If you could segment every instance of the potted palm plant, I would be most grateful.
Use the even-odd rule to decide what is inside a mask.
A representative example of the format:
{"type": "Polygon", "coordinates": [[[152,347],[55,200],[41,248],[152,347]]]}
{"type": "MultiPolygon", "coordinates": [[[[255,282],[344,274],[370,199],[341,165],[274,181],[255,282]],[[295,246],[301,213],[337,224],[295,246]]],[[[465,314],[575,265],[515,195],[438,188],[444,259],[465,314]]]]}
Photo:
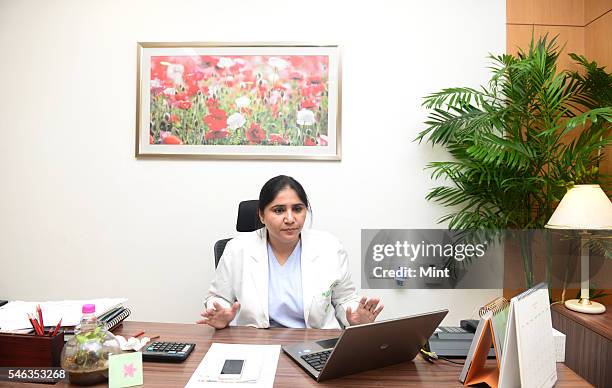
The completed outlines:
{"type": "MultiPolygon", "coordinates": [[[[428,193],[427,199],[451,208],[450,212],[438,221],[448,223],[450,229],[488,230],[509,230],[542,229],[552,214],[557,204],[571,185],[583,183],[598,183],[609,190],[608,179],[598,170],[605,148],[611,144],[610,132],[612,120],[612,76],[603,68],[581,56],[570,54],[582,67],[580,72],[558,71],[557,62],[560,51],[556,37],[550,40],[545,36],[530,44],[528,50],[521,50],[516,56],[508,54],[488,57],[493,61],[490,82],[479,89],[464,87],[448,88],[426,96],[423,105],[430,110],[426,123],[427,127],[414,139],[445,147],[453,158],[449,161],[439,161],[428,163],[433,178],[443,178],[448,184],[435,187],[428,193]]],[[[526,287],[531,287],[534,282],[532,262],[531,233],[519,233],[526,287]]],[[[549,269],[552,260],[549,253],[547,260],[549,269]]]]}

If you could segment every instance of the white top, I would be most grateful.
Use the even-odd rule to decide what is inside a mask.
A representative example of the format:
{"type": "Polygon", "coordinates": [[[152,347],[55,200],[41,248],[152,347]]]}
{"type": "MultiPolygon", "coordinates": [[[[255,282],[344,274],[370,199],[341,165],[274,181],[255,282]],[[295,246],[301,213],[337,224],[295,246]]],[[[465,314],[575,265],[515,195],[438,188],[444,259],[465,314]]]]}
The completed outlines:
{"type": "Polygon", "coordinates": [[[268,306],[270,327],[305,328],[302,288],[301,267],[301,242],[298,243],[290,255],[285,263],[281,265],[275,255],[269,243],[268,246],[268,261],[269,275],[268,306]]]}

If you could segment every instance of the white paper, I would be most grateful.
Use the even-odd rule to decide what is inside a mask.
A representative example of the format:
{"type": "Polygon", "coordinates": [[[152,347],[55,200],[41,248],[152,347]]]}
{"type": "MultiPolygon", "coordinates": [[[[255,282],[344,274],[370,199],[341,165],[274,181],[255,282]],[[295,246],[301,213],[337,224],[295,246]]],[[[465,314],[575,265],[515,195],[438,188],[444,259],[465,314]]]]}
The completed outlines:
{"type": "Polygon", "coordinates": [[[203,359],[200,363],[185,387],[190,388],[204,387],[208,388],[217,387],[228,388],[228,386],[240,386],[252,388],[267,387],[273,387],[274,380],[280,352],[280,345],[257,345],[235,344],[213,343],[203,359]],[[219,375],[222,367],[226,359],[237,359],[244,360],[243,372],[239,380],[219,381],[219,375]]]}
{"type": "Polygon", "coordinates": [[[566,335],[563,333],[553,328],[552,330],[555,348],[556,362],[565,362],[565,349],[566,335]]]}
{"type": "Polygon", "coordinates": [[[31,328],[31,324],[27,318],[27,314],[35,314],[37,305],[41,306],[45,326],[57,325],[62,318],[62,326],[74,326],[79,324],[82,314],[82,306],[85,304],[95,304],[96,308],[96,316],[99,316],[116,306],[124,303],[128,300],[124,298],[101,298],[103,299],[83,300],[71,300],[39,302],[11,301],[0,308],[0,331],[9,331],[21,329],[31,328]]]}
{"type": "Polygon", "coordinates": [[[119,343],[121,350],[127,351],[128,350],[139,351],[147,345],[151,340],[149,337],[144,337],[141,339],[133,337],[126,338],[120,335],[115,335],[115,337],[119,343]]]}

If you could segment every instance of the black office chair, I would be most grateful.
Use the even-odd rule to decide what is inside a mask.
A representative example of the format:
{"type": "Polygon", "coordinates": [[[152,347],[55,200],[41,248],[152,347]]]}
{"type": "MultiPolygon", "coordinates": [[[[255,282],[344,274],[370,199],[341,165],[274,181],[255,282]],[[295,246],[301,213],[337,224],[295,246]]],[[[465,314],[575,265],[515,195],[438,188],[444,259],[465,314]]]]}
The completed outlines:
{"type": "MultiPolygon", "coordinates": [[[[240,202],[237,216],[236,229],[239,232],[249,232],[254,231],[263,227],[258,215],[258,200],[248,200],[240,202]]],[[[226,245],[232,238],[225,239],[219,240],[215,243],[214,248],[215,268],[217,267],[220,259],[223,254],[226,245]]]]}

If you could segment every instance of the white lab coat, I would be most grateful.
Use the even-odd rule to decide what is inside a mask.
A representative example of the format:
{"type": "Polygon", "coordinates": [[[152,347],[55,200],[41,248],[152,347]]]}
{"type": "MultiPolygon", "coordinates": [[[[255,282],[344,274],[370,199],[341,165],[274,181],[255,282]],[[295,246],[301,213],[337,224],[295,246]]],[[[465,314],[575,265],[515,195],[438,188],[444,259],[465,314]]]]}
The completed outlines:
{"type": "MultiPolygon", "coordinates": [[[[302,284],[294,287],[302,287],[304,314],[304,320],[308,328],[318,328],[327,329],[340,328],[339,321],[345,326],[349,325],[346,319],[346,308],[350,305],[353,310],[358,307],[358,296],[349,271],[347,254],[339,240],[327,232],[303,229],[301,233],[301,270],[302,284]]],[[[269,328],[268,297],[268,258],[266,230],[263,228],[258,231],[242,234],[229,241],[219,262],[214,279],[210,286],[205,306],[210,308],[215,300],[225,307],[230,307],[235,300],[242,305],[232,324],[265,328],[269,328]]]]}

